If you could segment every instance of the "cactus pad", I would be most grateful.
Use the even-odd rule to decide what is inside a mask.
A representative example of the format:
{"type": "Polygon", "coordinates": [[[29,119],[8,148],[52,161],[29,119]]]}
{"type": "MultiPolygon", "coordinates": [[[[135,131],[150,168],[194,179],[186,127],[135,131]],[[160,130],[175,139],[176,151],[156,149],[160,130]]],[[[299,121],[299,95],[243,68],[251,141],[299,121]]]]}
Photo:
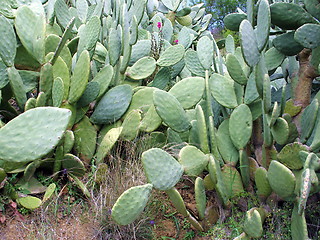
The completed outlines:
{"type": "Polygon", "coordinates": [[[188,109],[192,107],[201,100],[202,97],[204,92],[205,87],[205,83],[203,78],[201,77],[188,77],[178,82],[170,89],[169,93],[171,93],[180,103],[184,109],[188,109]]]}
{"type": "Polygon", "coordinates": [[[130,104],[132,97],[133,92],[131,86],[127,85],[118,85],[107,92],[102,98],[99,102],[94,111],[90,119],[96,124],[105,124],[112,123],[116,121],[121,118],[128,108],[130,104]]]}
{"type": "Polygon", "coordinates": [[[261,237],[263,232],[262,223],[261,217],[258,211],[254,209],[250,209],[252,210],[247,211],[245,220],[243,228],[244,228],[245,233],[251,237],[258,238],[260,238],[261,237]]]}
{"type": "Polygon", "coordinates": [[[192,176],[197,176],[201,173],[202,173],[208,163],[208,156],[207,156],[201,151],[197,148],[193,146],[184,146],[179,153],[179,161],[183,167],[186,174],[192,176]]]}
{"type": "Polygon", "coordinates": [[[201,220],[205,218],[206,202],[206,196],[204,182],[202,178],[198,177],[197,177],[195,181],[195,193],[196,207],[198,211],[199,215],[199,219],[201,220]]]}
{"type": "Polygon", "coordinates": [[[251,136],[252,132],[252,115],[250,109],[247,105],[243,104],[242,104],[235,108],[234,110],[231,114],[229,122],[229,131],[231,140],[238,150],[243,149],[247,144],[251,136]]]}
{"type": "Polygon", "coordinates": [[[169,127],[178,132],[183,132],[189,129],[190,128],[190,124],[187,118],[187,116],[184,110],[178,100],[171,94],[167,92],[160,90],[155,90],[154,93],[153,98],[155,107],[157,112],[162,119],[169,127]]]}
{"type": "Polygon", "coordinates": [[[271,187],[273,191],[277,194],[282,198],[285,199],[289,197],[294,193],[296,181],[295,177],[291,170],[279,162],[274,160],[272,160],[268,170],[267,177],[271,187]]]}
{"type": "Polygon", "coordinates": [[[14,62],[14,57],[15,59],[17,45],[15,33],[13,27],[9,21],[4,16],[0,15],[0,28],[1,32],[0,39],[0,57],[5,64],[9,67],[13,66],[14,62]]]}
{"type": "Polygon", "coordinates": [[[0,129],[0,142],[1,146],[0,153],[0,159],[7,161],[20,162],[26,162],[35,160],[43,156],[52,150],[58,143],[66,129],[72,113],[69,110],[56,108],[44,107],[42,108],[34,108],[20,115],[12,120],[0,129]],[[15,147],[19,147],[19,151],[15,150],[15,147]]]}
{"type": "Polygon", "coordinates": [[[147,203],[151,194],[152,186],[151,184],[147,184],[140,186],[132,187],[124,192],[118,199],[112,208],[112,212],[111,216],[118,224],[122,225],[126,225],[132,223],[141,214],[147,203]]]}
{"type": "Polygon", "coordinates": [[[261,167],[260,167],[256,169],[255,176],[255,182],[257,187],[258,193],[258,194],[261,198],[266,199],[272,192],[272,190],[267,177],[267,172],[265,168],[261,167]]]}
{"type": "Polygon", "coordinates": [[[271,14],[271,22],[276,25],[283,29],[290,30],[294,30],[306,23],[316,23],[316,22],[310,14],[300,6],[297,4],[293,3],[281,2],[277,2],[279,3],[275,3],[270,6],[271,14]]]}
{"type": "Polygon", "coordinates": [[[237,164],[239,157],[238,151],[234,145],[230,137],[229,130],[229,120],[224,120],[220,125],[217,132],[216,137],[218,148],[221,155],[225,162],[234,166],[237,164]]]}
{"type": "Polygon", "coordinates": [[[278,161],[285,165],[287,167],[291,169],[296,170],[300,169],[303,167],[303,163],[300,159],[299,154],[300,151],[307,151],[307,147],[297,142],[293,142],[295,143],[288,144],[284,146],[277,156],[278,161]]]}
{"type": "Polygon", "coordinates": [[[167,190],[171,188],[176,185],[176,184],[182,176],[183,170],[182,166],[170,155],[166,152],[158,148],[153,148],[146,151],[142,154],[142,161],[145,172],[149,182],[153,184],[154,188],[161,190],[167,190]]]}
{"type": "Polygon", "coordinates": [[[258,63],[260,58],[260,54],[259,52],[257,40],[253,28],[251,24],[248,20],[243,20],[240,25],[240,31],[241,47],[245,62],[251,67],[252,67],[258,63]]]}
{"type": "Polygon", "coordinates": [[[155,71],[156,67],[156,62],[154,58],[150,57],[144,57],[140,59],[133,65],[134,66],[128,68],[126,74],[129,78],[136,80],[144,79],[148,77],[155,71]]]}
{"type": "Polygon", "coordinates": [[[225,107],[230,108],[234,108],[238,106],[237,97],[235,91],[234,85],[234,81],[231,79],[222,75],[214,73],[215,74],[212,74],[209,80],[210,88],[212,96],[214,97],[216,101],[225,107]]]}
{"type": "Polygon", "coordinates": [[[185,51],[183,45],[179,44],[177,45],[171,46],[164,51],[164,52],[160,54],[160,57],[157,62],[157,65],[162,67],[166,67],[171,66],[177,63],[183,58],[185,51]]]}
{"type": "Polygon", "coordinates": [[[320,46],[320,37],[319,39],[320,31],[320,26],[317,24],[304,24],[304,25],[297,29],[294,36],[295,40],[300,43],[303,47],[311,49],[318,48],[316,47],[320,46]]]}
{"type": "Polygon", "coordinates": [[[25,208],[32,210],[33,210],[41,206],[42,202],[41,199],[35,197],[29,196],[25,197],[19,198],[18,197],[17,202],[20,204],[25,208]]]}

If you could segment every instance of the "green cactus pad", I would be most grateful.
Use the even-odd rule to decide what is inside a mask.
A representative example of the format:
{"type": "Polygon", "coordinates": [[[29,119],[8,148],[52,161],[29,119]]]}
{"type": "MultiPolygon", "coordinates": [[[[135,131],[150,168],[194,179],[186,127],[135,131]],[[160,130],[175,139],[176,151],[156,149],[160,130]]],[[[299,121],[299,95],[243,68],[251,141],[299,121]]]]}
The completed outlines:
{"type": "Polygon", "coordinates": [[[5,161],[20,162],[26,162],[38,159],[51,151],[58,143],[67,127],[71,114],[68,110],[56,108],[45,107],[43,108],[37,108],[29,110],[15,118],[0,129],[0,141],[1,145],[0,154],[0,159],[5,161]],[[15,146],[19,146],[19,151],[12,150],[15,146]]]}
{"type": "Polygon", "coordinates": [[[122,138],[126,140],[130,141],[134,140],[137,136],[139,131],[139,127],[141,119],[141,115],[139,110],[132,110],[125,118],[122,124],[122,128],[121,137],[122,138]]]}
{"type": "Polygon", "coordinates": [[[285,107],[283,113],[287,113],[288,114],[292,117],[293,117],[300,113],[300,112],[302,108],[301,106],[295,106],[293,100],[291,99],[286,102],[285,107]]]}
{"type": "Polygon", "coordinates": [[[273,44],[276,49],[280,52],[287,56],[293,56],[299,53],[303,48],[303,46],[297,42],[294,38],[294,32],[289,32],[277,36],[274,40],[273,38],[273,44]]]}
{"type": "Polygon", "coordinates": [[[185,58],[184,58],[186,66],[189,70],[192,73],[196,76],[204,77],[205,75],[205,70],[201,64],[201,63],[198,57],[197,52],[191,49],[188,49],[185,54],[185,58]]]}
{"type": "Polygon", "coordinates": [[[271,47],[265,54],[265,58],[266,66],[269,71],[275,69],[281,65],[285,58],[285,55],[278,51],[275,47],[271,47]]]}
{"type": "Polygon", "coordinates": [[[64,89],[64,93],[63,98],[65,100],[68,98],[70,85],[70,76],[69,69],[67,65],[61,57],[58,57],[54,65],[53,66],[53,78],[55,79],[59,77],[60,78],[63,80],[64,89]]]}
{"type": "Polygon", "coordinates": [[[66,45],[62,46],[61,43],[64,43],[61,41],[66,39],[62,39],[58,36],[53,34],[51,34],[45,38],[45,47],[46,61],[50,61],[54,65],[60,56],[67,65],[69,69],[71,68],[72,58],[72,57],[71,53],[69,49],[66,45]],[[59,51],[58,53],[57,51],[57,47],[59,51]],[[51,53],[50,55],[48,54],[51,53]]]}
{"type": "Polygon", "coordinates": [[[316,23],[311,14],[310,14],[300,6],[297,4],[293,3],[281,2],[277,2],[279,3],[275,3],[270,6],[271,14],[271,22],[276,25],[283,29],[290,30],[294,30],[307,23],[316,23]]]}
{"type": "Polygon", "coordinates": [[[66,103],[63,102],[61,106],[60,107],[60,108],[67,109],[71,111],[71,115],[68,125],[68,127],[66,128],[70,129],[72,128],[76,120],[77,114],[75,106],[70,104],[66,103]]]}
{"type": "Polygon", "coordinates": [[[291,221],[291,232],[292,240],[296,240],[309,239],[308,236],[307,224],[306,222],[304,210],[302,214],[299,214],[298,212],[298,208],[297,204],[295,204],[292,212],[291,221]]]}
{"type": "Polygon", "coordinates": [[[0,38],[0,57],[5,64],[5,65],[9,67],[13,66],[16,53],[17,44],[16,39],[15,33],[13,27],[9,21],[4,16],[0,15],[0,29],[1,33],[0,38]]]}
{"type": "Polygon", "coordinates": [[[85,25],[83,30],[79,32],[79,36],[78,51],[77,50],[78,57],[82,52],[84,50],[90,51],[95,48],[97,41],[100,36],[101,26],[101,19],[96,16],[94,16],[90,18],[90,19],[85,25]]]}
{"type": "Polygon", "coordinates": [[[294,36],[295,40],[303,46],[303,47],[311,49],[318,48],[316,47],[320,46],[320,37],[319,39],[320,31],[320,26],[317,24],[304,24],[303,26],[299,27],[296,31],[294,36]]]}
{"type": "Polygon", "coordinates": [[[245,188],[249,188],[248,187],[250,183],[250,168],[249,159],[247,154],[245,150],[239,150],[240,167],[240,171],[243,184],[245,188]]]}
{"type": "Polygon", "coordinates": [[[117,224],[122,225],[126,225],[131,223],[138,218],[139,215],[141,214],[147,203],[151,194],[152,186],[151,184],[146,184],[141,186],[132,187],[124,192],[117,200],[112,209],[112,213],[111,215],[113,219],[117,224]]]}
{"type": "Polygon", "coordinates": [[[285,199],[291,197],[294,192],[295,188],[296,180],[294,175],[291,170],[279,162],[275,160],[272,160],[268,170],[267,177],[272,190],[282,198],[285,199]]]}
{"type": "Polygon", "coordinates": [[[319,20],[320,20],[320,15],[319,2],[318,0],[304,0],[303,3],[304,1],[304,6],[305,8],[311,15],[319,20]]]}
{"type": "Polygon", "coordinates": [[[164,90],[167,86],[171,79],[171,72],[169,68],[167,67],[163,67],[165,68],[161,68],[156,74],[153,80],[153,81],[148,84],[149,87],[153,87],[158,88],[164,90]]]}
{"type": "Polygon", "coordinates": [[[183,45],[179,44],[177,45],[171,46],[164,51],[164,52],[160,54],[160,58],[157,61],[157,65],[162,67],[166,67],[171,66],[177,63],[183,58],[185,51],[183,45]]]}
{"type": "Polygon", "coordinates": [[[272,190],[267,177],[267,171],[265,168],[261,167],[260,167],[256,169],[255,174],[255,182],[258,192],[258,196],[259,194],[260,198],[265,199],[272,193],[272,190]]]}
{"type": "Polygon", "coordinates": [[[158,114],[154,105],[151,105],[145,114],[139,126],[139,130],[146,132],[151,132],[155,130],[161,125],[162,121],[161,117],[158,114]]]}
{"type": "Polygon", "coordinates": [[[142,161],[145,172],[149,182],[153,184],[154,188],[161,190],[166,190],[170,189],[175,186],[181,177],[183,173],[183,167],[170,155],[166,152],[161,149],[157,148],[153,148],[146,151],[142,154],[142,161]]]}
{"type": "MultiPolygon", "coordinates": [[[[115,66],[119,59],[121,54],[121,37],[118,30],[114,28],[110,28],[112,29],[109,29],[108,46],[107,46],[108,48],[110,63],[113,66],[115,66]]],[[[120,29],[119,27],[118,29],[120,29]]]]}
{"type": "Polygon", "coordinates": [[[100,85],[98,82],[94,81],[90,81],[87,85],[85,90],[83,94],[79,99],[77,103],[77,107],[79,108],[87,106],[97,98],[99,94],[100,90],[100,85]]]}
{"type": "Polygon", "coordinates": [[[221,171],[222,177],[224,183],[225,189],[220,189],[220,191],[224,191],[228,197],[233,197],[240,193],[244,191],[244,190],[241,177],[238,171],[233,167],[229,165],[224,165],[221,171]]]}
{"type": "Polygon", "coordinates": [[[96,124],[105,124],[112,123],[116,121],[121,118],[128,108],[131,101],[133,92],[131,86],[127,85],[118,85],[107,92],[102,98],[99,102],[91,116],[91,120],[96,124]]]}
{"type": "Polygon", "coordinates": [[[144,79],[148,77],[155,71],[156,67],[156,62],[154,58],[150,57],[144,57],[140,59],[131,67],[127,68],[126,76],[127,76],[132,79],[137,80],[144,79]]]}
{"type": "Polygon", "coordinates": [[[259,52],[258,45],[255,33],[251,24],[248,20],[243,20],[240,25],[240,30],[241,48],[244,58],[245,62],[251,67],[252,67],[258,63],[260,58],[260,54],[259,52]]]}
{"type": "Polygon", "coordinates": [[[0,168],[0,182],[1,184],[6,177],[7,176],[5,170],[2,168],[0,168]]]}
{"type": "Polygon", "coordinates": [[[282,145],[287,143],[289,135],[289,126],[286,120],[280,117],[276,120],[276,121],[274,125],[271,128],[271,132],[273,137],[277,143],[282,145]]]}
{"type": "Polygon", "coordinates": [[[199,215],[199,219],[202,220],[205,218],[206,202],[206,196],[204,182],[202,178],[198,177],[197,177],[195,181],[195,193],[196,207],[198,211],[199,215]]]}
{"type": "Polygon", "coordinates": [[[26,89],[24,85],[21,77],[18,71],[15,67],[9,67],[8,69],[7,67],[7,72],[9,80],[10,86],[15,97],[15,99],[18,105],[21,109],[24,109],[24,106],[27,100],[26,91],[26,89]]]}
{"type": "Polygon", "coordinates": [[[232,141],[236,148],[240,150],[241,149],[245,148],[251,136],[252,132],[252,115],[250,109],[247,105],[243,104],[234,109],[230,116],[229,127],[229,131],[230,137],[232,141]]]}
{"type": "Polygon", "coordinates": [[[105,157],[109,152],[117,141],[118,140],[122,130],[122,127],[117,127],[119,128],[113,128],[108,131],[103,138],[98,146],[95,156],[96,158],[96,164],[102,163],[105,157]]]}
{"type": "Polygon", "coordinates": [[[47,189],[43,197],[42,201],[43,203],[50,199],[51,197],[54,193],[56,189],[56,185],[55,183],[51,183],[47,188],[47,189]]]}
{"type": "Polygon", "coordinates": [[[205,36],[204,36],[200,38],[197,44],[197,54],[200,62],[204,69],[209,70],[210,70],[211,66],[213,62],[214,52],[214,46],[212,41],[209,37],[205,36]]]}
{"type": "Polygon", "coordinates": [[[262,0],[259,4],[257,18],[257,33],[259,34],[256,34],[258,46],[258,48],[260,52],[263,50],[267,43],[269,39],[269,35],[271,22],[270,13],[269,2],[266,0],[262,0]]]}
{"type": "Polygon", "coordinates": [[[62,103],[64,95],[64,85],[63,81],[60,77],[56,77],[58,78],[54,79],[52,89],[52,94],[53,106],[56,107],[60,107],[60,106],[62,103]]]}
{"type": "Polygon", "coordinates": [[[100,89],[99,93],[97,97],[98,99],[103,96],[106,91],[108,88],[111,82],[113,74],[114,73],[113,68],[111,65],[107,65],[99,71],[95,77],[93,78],[92,82],[96,82],[99,83],[99,89],[100,89]]]}
{"type": "Polygon", "coordinates": [[[211,93],[215,100],[223,106],[229,108],[234,108],[238,106],[237,97],[235,91],[234,85],[234,81],[231,79],[222,75],[214,73],[215,74],[212,74],[209,80],[209,82],[211,93]]]}
{"type": "Polygon", "coordinates": [[[144,57],[146,57],[150,55],[151,49],[151,40],[138,40],[136,44],[132,46],[132,50],[131,57],[129,62],[129,66],[131,66],[140,59],[144,57]]]}
{"type": "Polygon", "coordinates": [[[189,214],[187,210],[184,202],[180,194],[176,188],[172,188],[165,191],[169,197],[177,211],[185,217],[187,217],[189,214]]]}
{"type": "Polygon", "coordinates": [[[203,181],[204,181],[205,190],[211,191],[215,189],[215,184],[212,180],[210,176],[210,174],[208,174],[204,177],[203,181]]]}
{"type": "Polygon", "coordinates": [[[261,217],[258,211],[256,210],[252,209],[248,211],[247,211],[245,220],[243,228],[245,233],[250,237],[259,238],[262,236],[263,230],[261,217]]]}
{"type": "Polygon", "coordinates": [[[247,19],[247,15],[243,13],[231,13],[224,17],[224,21],[223,19],[226,28],[233,31],[239,31],[239,29],[240,25],[243,20],[247,19]]]}
{"type": "Polygon", "coordinates": [[[45,30],[46,24],[44,15],[41,14],[39,15],[32,11],[30,7],[26,6],[22,6],[17,9],[15,20],[15,28],[20,39],[23,45],[32,56],[40,63],[44,63],[45,47],[45,30]]]}
{"type": "Polygon", "coordinates": [[[239,157],[238,151],[234,145],[230,137],[229,128],[229,120],[224,120],[220,125],[216,134],[216,138],[219,151],[222,157],[225,162],[234,166],[237,164],[239,157]]]}
{"type": "Polygon", "coordinates": [[[240,84],[244,85],[247,83],[248,79],[244,71],[243,70],[241,65],[239,61],[235,55],[228,53],[226,59],[226,64],[228,71],[229,75],[231,76],[233,80],[240,84]]]}
{"type": "Polygon", "coordinates": [[[155,107],[157,112],[162,119],[169,127],[178,132],[182,132],[186,131],[190,128],[190,124],[187,118],[186,114],[178,100],[171,94],[167,92],[158,89],[154,91],[153,98],[155,107]]]}
{"type": "Polygon", "coordinates": [[[316,120],[319,106],[318,99],[315,98],[311,103],[311,104],[306,107],[302,114],[301,119],[301,142],[303,143],[307,142],[306,141],[310,136],[314,127],[316,120]]]}
{"type": "Polygon", "coordinates": [[[203,96],[204,91],[205,87],[204,80],[202,77],[189,77],[180,81],[173,86],[169,91],[180,103],[184,109],[188,109],[193,107],[194,105],[200,101],[203,96]]]}
{"type": "Polygon", "coordinates": [[[68,100],[70,104],[74,103],[79,100],[80,96],[81,97],[85,90],[88,82],[90,71],[90,59],[89,52],[85,50],[81,53],[81,54],[75,66],[73,74],[70,81],[70,87],[68,100]]]}
{"type": "Polygon", "coordinates": [[[225,48],[227,53],[234,54],[235,52],[235,44],[233,36],[231,34],[227,36],[225,40],[225,48]]]}
{"type": "Polygon", "coordinates": [[[64,154],[65,154],[71,151],[74,145],[75,137],[74,138],[74,133],[70,130],[66,130],[66,131],[63,137],[63,148],[64,154]]]}
{"type": "Polygon", "coordinates": [[[210,152],[209,140],[207,124],[206,123],[205,114],[203,110],[202,109],[201,105],[197,105],[196,110],[196,127],[198,134],[197,133],[198,137],[201,151],[202,150],[206,154],[210,152]]]}
{"type": "Polygon", "coordinates": [[[74,176],[79,177],[83,177],[86,172],[85,166],[79,158],[73,155],[68,153],[63,156],[62,163],[62,168],[67,170],[67,173],[73,174],[74,176]]]}
{"type": "Polygon", "coordinates": [[[95,152],[96,147],[96,143],[97,133],[96,129],[91,123],[88,117],[84,116],[82,120],[73,127],[74,134],[75,138],[74,148],[77,154],[81,159],[87,163],[91,163],[90,162],[95,152]]]}
{"type": "MultiPolygon", "coordinates": [[[[41,68],[40,72],[39,91],[45,93],[48,99],[50,99],[52,94],[53,77],[53,69],[51,64],[49,63],[45,63],[41,68]]],[[[63,95],[63,92],[62,93],[63,95]]]]}
{"type": "Polygon", "coordinates": [[[300,158],[299,156],[299,152],[302,151],[307,151],[307,147],[297,142],[293,142],[295,143],[288,144],[284,146],[277,156],[278,161],[285,165],[287,167],[291,169],[296,170],[300,169],[303,167],[303,163],[300,158]]]}
{"type": "Polygon", "coordinates": [[[19,198],[18,197],[17,202],[25,208],[32,210],[33,210],[40,207],[42,203],[41,199],[35,197],[29,196],[25,197],[19,198]]]}
{"type": "Polygon", "coordinates": [[[179,161],[183,167],[186,174],[190,176],[197,176],[203,172],[208,163],[208,156],[207,156],[201,151],[197,148],[193,146],[185,146],[180,150],[179,155],[179,161]]]}
{"type": "Polygon", "coordinates": [[[254,101],[258,99],[259,95],[259,92],[258,94],[255,78],[255,74],[253,73],[251,73],[248,79],[248,80],[245,91],[244,102],[246,104],[250,104],[254,102],[254,101]]]}
{"type": "Polygon", "coordinates": [[[301,213],[305,211],[307,200],[309,196],[312,184],[312,175],[315,175],[317,184],[318,184],[318,179],[313,169],[307,168],[303,170],[301,174],[299,194],[298,207],[298,212],[301,216],[301,213]]]}

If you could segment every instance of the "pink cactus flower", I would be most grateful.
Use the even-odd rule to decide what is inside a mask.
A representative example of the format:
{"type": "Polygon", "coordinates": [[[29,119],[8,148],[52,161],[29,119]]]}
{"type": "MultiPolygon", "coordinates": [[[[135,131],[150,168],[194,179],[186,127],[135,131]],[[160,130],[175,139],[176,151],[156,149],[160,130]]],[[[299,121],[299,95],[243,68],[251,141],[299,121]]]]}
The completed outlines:
{"type": "Polygon", "coordinates": [[[179,42],[179,40],[177,39],[173,41],[175,42],[173,43],[178,44],[179,42]]]}
{"type": "Polygon", "coordinates": [[[160,22],[159,23],[158,21],[157,26],[159,29],[162,27],[162,23],[160,22]]]}

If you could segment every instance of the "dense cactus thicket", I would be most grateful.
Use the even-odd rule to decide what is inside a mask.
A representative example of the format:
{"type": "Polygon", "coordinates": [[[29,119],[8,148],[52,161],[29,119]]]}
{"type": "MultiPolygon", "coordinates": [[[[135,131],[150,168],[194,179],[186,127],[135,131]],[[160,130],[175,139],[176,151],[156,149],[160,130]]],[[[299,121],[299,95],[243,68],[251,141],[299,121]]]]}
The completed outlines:
{"type": "Polygon", "coordinates": [[[158,147],[149,149],[142,154],[141,160],[148,183],[128,189],[119,198],[112,208],[112,219],[122,226],[133,222],[145,208],[153,189],[165,192],[179,212],[198,230],[203,230],[210,212],[206,193],[214,191],[224,208],[229,208],[233,197],[245,191],[259,195],[262,204],[247,211],[242,233],[237,239],[260,238],[263,233],[263,221],[269,213],[266,205],[271,201],[290,201],[294,203],[291,221],[292,239],[309,239],[304,213],[308,197],[319,192],[319,180],[320,120],[318,83],[320,56],[320,13],[317,0],[284,2],[263,0],[247,2],[247,13],[241,11],[225,16],[225,25],[228,29],[239,32],[241,45],[236,47],[232,35],[217,42],[207,28],[212,15],[206,15],[202,3],[189,8],[184,0],[72,0],[67,3],[63,0],[2,0],[0,8],[0,86],[0,181],[4,186],[10,174],[19,173],[20,179],[16,184],[20,191],[1,191],[26,208],[35,209],[48,199],[56,186],[44,187],[35,177],[36,170],[45,169],[55,176],[62,172],[74,180],[87,197],[91,196],[81,180],[89,166],[102,167],[108,154],[118,140],[133,141],[147,133],[158,147]],[[194,180],[197,215],[188,211],[176,185],[184,174],[194,180]],[[168,144],[175,150],[169,153],[160,148],[168,144]],[[46,192],[42,200],[31,195],[46,192]]]}

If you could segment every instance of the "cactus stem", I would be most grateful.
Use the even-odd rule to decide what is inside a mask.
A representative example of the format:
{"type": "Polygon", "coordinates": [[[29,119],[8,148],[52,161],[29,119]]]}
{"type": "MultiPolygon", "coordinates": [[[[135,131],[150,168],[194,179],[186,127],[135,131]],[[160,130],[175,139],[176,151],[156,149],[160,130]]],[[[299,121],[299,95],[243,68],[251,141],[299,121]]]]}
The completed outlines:
{"type": "Polygon", "coordinates": [[[299,63],[300,67],[299,72],[299,79],[297,85],[295,89],[294,100],[295,105],[299,105],[303,107],[304,109],[310,102],[311,92],[312,82],[315,77],[319,76],[316,69],[312,66],[310,62],[311,54],[311,50],[309,49],[303,49],[298,55],[299,59],[299,63]]]}

